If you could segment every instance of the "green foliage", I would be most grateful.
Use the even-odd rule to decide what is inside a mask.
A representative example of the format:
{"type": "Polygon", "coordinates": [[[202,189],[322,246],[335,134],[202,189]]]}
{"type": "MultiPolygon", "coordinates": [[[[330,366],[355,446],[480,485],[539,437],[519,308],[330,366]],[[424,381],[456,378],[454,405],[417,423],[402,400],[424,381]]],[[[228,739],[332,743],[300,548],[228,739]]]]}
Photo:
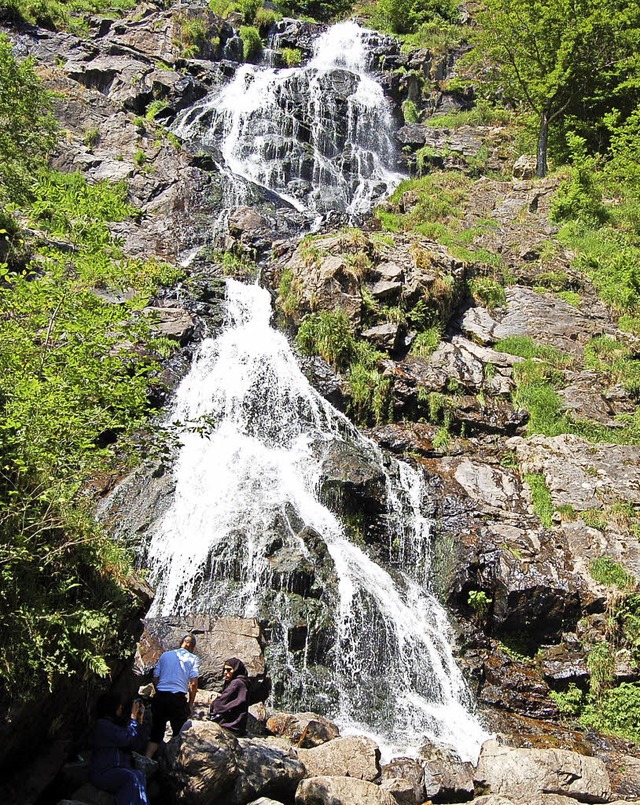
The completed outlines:
{"type": "Polygon", "coordinates": [[[11,15],[46,28],[59,29],[68,29],[80,35],[86,34],[88,27],[88,17],[95,14],[104,14],[119,15],[135,7],[135,0],[1,0],[0,9],[11,15]]]}
{"type": "Polygon", "coordinates": [[[458,5],[452,0],[379,0],[377,11],[380,19],[388,29],[395,33],[404,34],[415,32],[424,24],[429,22],[452,21],[458,19],[458,5]]]}
{"type": "Polygon", "coordinates": [[[384,377],[377,367],[377,363],[383,356],[367,344],[362,342],[357,345],[356,358],[349,368],[348,376],[351,392],[351,398],[350,411],[356,422],[365,425],[372,421],[377,424],[388,420],[392,386],[390,379],[384,377]]]}
{"type": "Polygon", "coordinates": [[[259,30],[251,26],[241,26],[240,30],[240,34],[243,44],[243,57],[245,62],[254,62],[259,58],[262,52],[262,43],[259,30]]]}
{"type": "Polygon", "coordinates": [[[492,600],[484,591],[471,589],[468,594],[467,603],[476,614],[481,617],[485,615],[488,610],[492,600]]]}
{"type": "Polygon", "coordinates": [[[531,473],[525,474],[524,479],[529,487],[532,497],[533,506],[543,525],[548,528],[552,526],[554,509],[552,498],[544,477],[542,474],[531,473]]]}
{"type": "Polygon", "coordinates": [[[199,16],[190,16],[185,14],[181,14],[176,16],[175,20],[178,28],[178,43],[182,45],[182,54],[184,58],[195,58],[207,50],[211,43],[209,27],[204,19],[199,16]]]}
{"type": "Polygon", "coordinates": [[[634,82],[638,45],[640,8],[626,0],[614,0],[605,8],[601,0],[578,0],[574,2],[540,0],[532,3],[527,0],[485,0],[477,17],[479,25],[474,30],[475,49],[473,56],[476,67],[480,69],[488,89],[496,96],[530,110],[539,121],[538,148],[538,176],[545,176],[547,168],[547,144],[550,127],[563,125],[568,120],[597,143],[598,134],[594,123],[601,121],[603,112],[616,106],[615,99],[628,80],[634,82]]]}
{"type": "Polygon", "coordinates": [[[348,316],[342,310],[324,311],[307,315],[303,320],[295,340],[303,354],[311,355],[317,354],[340,370],[346,368],[356,354],[356,344],[355,339],[348,316]]]}
{"type": "Polygon", "coordinates": [[[557,221],[577,220],[587,224],[599,225],[605,222],[608,216],[607,210],[602,201],[602,191],[596,180],[594,160],[581,156],[574,164],[571,170],[569,179],[560,186],[553,199],[550,210],[551,219],[557,221]]]}
{"type": "Polygon", "coordinates": [[[514,113],[503,107],[495,105],[487,99],[479,98],[475,105],[472,109],[453,112],[442,115],[436,115],[426,119],[425,125],[440,128],[451,128],[455,129],[465,126],[506,126],[514,121],[514,113]]]}
{"type": "Polygon", "coordinates": [[[280,0],[278,7],[288,16],[293,16],[297,18],[304,18],[321,22],[341,19],[351,11],[353,5],[347,0],[280,0]]]}
{"type": "Polygon", "coordinates": [[[550,695],[552,699],[556,704],[561,714],[565,716],[576,716],[581,712],[584,702],[584,692],[573,683],[570,683],[566,692],[551,691],[550,695]]]}
{"type": "Polygon", "coordinates": [[[442,329],[441,325],[437,324],[417,334],[411,346],[411,354],[423,359],[428,359],[438,346],[442,336],[442,329]]]}
{"type": "Polygon", "coordinates": [[[33,59],[27,59],[21,62],[14,58],[11,43],[5,35],[0,35],[0,207],[10,200],[15,203],[25,202],[32,190],[34,173],[44,164],[56,141],[57,125],[52,115],[51,109],[53,96],[44,87],[35,72],[33,59]]]}
{"type": "MultiPolygon", "coordinates": [[[[401,53],[409,53],[416,50],[426,49],[435,55],[442,55],[453,49],[467,39],[468,32],[466,27],[457,23],[453,23],[442,19],[438,19],[421,24],[410,33],[402,36],[403,42],[401,49],[401,53]]],[[[371,20],[371,25],[385,27],[386,22],[379,12],[371,20]]]]}
{"type": "Polygon", "coordinates": [[[419,114],[418,109],[414,101],[407,99],[402,103],[402,111],[405,124],[417,123],[419,119],[419,114]]]}
{"type": "Polygon", "coordinates": [[[299,66],[302,61],[302,51],[296,48],[291,48],[283,47],[280,52],[285,66],[289,68],[299,66]]]}
{"type": "Polygon", "coordinates": [[[294,318],[299,310],[301,301],[299,288],[291,269],[285,269],[282,274],[280,280],[277,301],[278,307],[287,318],[294,318]]]}
{"type": "Polygon", "coordinates": [[[159,112],[168,107],[168,102],[164,100],[157,99],[150,102],[145,112],[145,119],[154,121],[159,112]]]}
{"type": "Polygon", "coordinates": [[[640,396],[640,361],[633,347],[620,343],[616,339],[606,335],[594,337],[585,348],[585,364],[587,368],[595,369],[607,375],[611,382],[622,384],[629,395],[636,397],[640,396]]]}
{"type": "Polygon", "coordinates": [[[634,589],[637,585],[635,577],[621,566],[620,564],[609,557],[604,556],[592,560],[590,563],[590,572],[595,581],[606,586],[614,586],[623,591],[629,591],[634,589]]]}
{"type": "Polygon", "coordinates": [[[33,226],[68,244],[67,248],[40,247],[37,264],[7,278],[0,288],[0,365],[0,455],[0,667],[9,696],[28,697],[31,691],[70,674],[105,675],[110,655],[121,641],[117,628],[133,599],[127,590],[129,558],[103,536],[91,518],[86,481],[95,473],[108,473],[126,461],[128,437],[148,420],[148,393],[158,367],[135,346],[149,339],[149,324],[136,313],[162,282],[174,283],[181,273],[159,261],[126,260],[110,232],[109,223],[130,217],[135,211],[126,201],[126,187],[102,182],[89,186],[81,175],[42,172],[33,190],[34,200],[28,211],[33,226]],[[124,291],[133,298],[118,305],[109,300],[124,291]]]}
{"type": "Polygon", "coordinates": [[[84,134],[83,141],[86,147],[89,149],[93,148],[97,143],[99,139],[100,135],[100,131],[97,127],[93,127],[86,130],[84,134]]]}
{"type": "MultiPolygon", "coordinates": [[[[262,7],[258,9],[253,21],[254,26],[257,27],[260,32],[261,36],[266,37],[270,29],[281,17],[281,15],[270,9],[262,7]]],[[[289,50],[288,47],[282,50],[289,50]]],[[[297,49],[290,49],[294,51],[297,49]]],[[[292,64],[291,66],[296,66],[292,64]]]]}
{"type": "Polygon", "coordinates": [[[615,669],[615,654],[608,642],[602,642],[593,646],[587,658],[587,664],[590,674],[590,690],[593,697],[598,698],[602,692],[609,688],[614,679],[615,669]]]}
{"type": "Polygon", "coordinates": [[[617,687],[606,691],[598,701],[590,700],[580,717],[580,723],[587,728],[593,728],[617,735],[628,740],[640,742],[640,685],[630,683],[623,683],[617,687]]]}
{"type": "Polygon", "coordinates": [[[495,279],[491,277],[479,277],[470,281],[470,292],[476,303],[481,305],[491,310],[506,303],[506,294],[503,285],[495,279]]]}
{"type": "Polygon", "coordinates": [[[533,339],[527,336],[510,336],[497,342],[494,347],[497,351],[506,353],[529,359],[539,359],[545,361],[552,366],[558,368],[563,368],[569,365],[571,358],[563,352],[552,346],[536,344],[533,339]]]}

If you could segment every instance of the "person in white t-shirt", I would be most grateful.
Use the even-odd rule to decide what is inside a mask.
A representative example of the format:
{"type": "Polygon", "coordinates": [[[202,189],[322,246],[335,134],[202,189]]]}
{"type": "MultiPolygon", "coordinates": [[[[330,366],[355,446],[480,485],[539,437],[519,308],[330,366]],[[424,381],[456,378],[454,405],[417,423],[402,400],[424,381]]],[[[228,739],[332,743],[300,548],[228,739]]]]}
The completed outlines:
{"type": "Polygon", "coordinates": [[[153,757],[164,737],[167,721],[171,724],[174,737],[189,718],[198,687],[200,659],[194,654],[196,640],[193,635],[187,634],[183,638],[179,648],[162,654],[155,668],[153,681],[156,692],[152,700],[152,724],[149,743],[146,752],[146,757],[153,757]]]}

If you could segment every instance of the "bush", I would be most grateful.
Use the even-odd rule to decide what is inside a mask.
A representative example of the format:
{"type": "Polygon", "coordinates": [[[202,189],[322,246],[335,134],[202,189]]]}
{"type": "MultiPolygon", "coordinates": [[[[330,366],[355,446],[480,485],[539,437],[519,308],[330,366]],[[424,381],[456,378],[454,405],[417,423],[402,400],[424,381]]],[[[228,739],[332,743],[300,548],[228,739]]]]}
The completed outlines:
{"type": "Polygon", "coordinates": [[[628,740],[640,742],[640,685],[630,683],[623,683],[617,687],[606,691],[599,700],[589,702],[580,718],[581,724],[586,727],[593,728],[612,733],[628,740]]]}
{"type": "Polygon", "coordinates": [[[260,58],[262,51],[262,43],[258,29],[251,26],[242,26],[240,29],[240,34],[243,44],[243,57],[245,62],[253,62],[260,58]]]}
{"type": "Polygon", "coordinates": [[[296,338],[296,342],[303,353],[309,355],[318,354],[325,360],[339,369],[345,369],[356,355],[356,343],[349,319],[342,310],[333,311],[326,311],[307,315],[302,322],[296,338]]]}
{"type": "Polygon", "coordinates": [[[500,306],[506,303],[506,293],[503,285],[496,280],[490,277],[481,277],[470,281],[470,292],[475,301],[490,310],[500,306]]]}
{"type": "Polygon", "coordinates": [[[46,90],[34,70],[34,61],[30,58],[20,62],[14,57],[11,43],[5,35],[0,35],[0,206],[8,201],[21,203],[28,199],[33,188],[33,179],[39,168],[45,165],[48,155],[54,147],[57,137],[57,125],[52,114],[53,95],[46,90]]]}

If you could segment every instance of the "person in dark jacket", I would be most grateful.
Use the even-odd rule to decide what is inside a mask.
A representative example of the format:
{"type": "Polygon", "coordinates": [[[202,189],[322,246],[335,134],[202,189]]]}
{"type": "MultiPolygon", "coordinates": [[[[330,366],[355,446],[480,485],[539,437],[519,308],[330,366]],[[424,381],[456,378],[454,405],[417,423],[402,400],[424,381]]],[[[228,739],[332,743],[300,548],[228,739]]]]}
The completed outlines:
{"type": "Polygon", "coordinates": [[[143,726],[144,708],[139,699],[133,702],[129,719],[124,715],[127,711],[122,700],[113,694],[106,694],[99,699],[97,705],[97,721],[93,738],[93,749],[90,766],[90,780],[97,788],[114,794],[117,805],[148,805],[145,776],[143,771],[136,770],[133,763],[132,750],[143,751],[148,738],[147,731],[143,726]]]}
{"type": "Polygon", "coordinates": [[[234,657],[224,661],[223,674],[224,685],[221,693],[213,702],[211,706],[212,719],[223,727],[241,735],[245,733],[249,705],[248,700],[248,692],[249,682],[246,667],[242,661],[234,657]]]}

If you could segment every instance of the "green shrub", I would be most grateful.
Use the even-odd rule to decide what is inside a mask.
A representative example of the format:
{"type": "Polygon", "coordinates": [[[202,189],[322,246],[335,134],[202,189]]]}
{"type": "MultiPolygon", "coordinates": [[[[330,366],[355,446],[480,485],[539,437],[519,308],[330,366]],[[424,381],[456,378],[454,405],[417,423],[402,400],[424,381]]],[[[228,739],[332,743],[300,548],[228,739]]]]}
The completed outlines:
{"type": "Polygon", "coordinates": [[[46,90],[34,70],[34,60],[30,58],[20,62],[14,56],[10,40],[3,33],[0,37],[0,205],[10,202],[21,203],[29,198],[38,169],[44,165],[57,140],[57,124],[52,114],[53,95],[46,90]]]}
{"type": "Polygon", "coordinates": [[[46,172],[37,175],[32,205],[27,210],[31,225],[52,235],[72,248],[41,247],[36,271],[17,273],[0,286],[3,334],[0,344],[0,449],[3,464],[0,476],[0,669],[5,683],[2,696],[20,699],[45,686],[55,687],[58,678],[105,676],[118,651],[132,648],[118,631],[134,603],[127,586],[131,559],[105,537],[92,519],[87,480],[119,471],[132,459],[131,436],[147,423],[150,393],[159,367],[141,347],[150,337],[149,323],[136,314],[163,281],[173,285],[182,273],[158,261],[126,260],[108,225],[137,214],[126,201],[126,186],[99,182],[90,186],[81,175],[46,172]],[[124,292],[133,298],[117,306],[104,299],[102,295],[124,292]]]}
{"type": "MultiPolygon", "coordinates": [[[[256,13],[253,22],[254,26],[260,31],[261,36],[266,37],[270,29],[281,16],[274,11],[263,7],[260,7],[256,13]]],[[[286,48],[282,50],[291,50],[295,52],[297,49],[290,49],[286,48]]],[[[296,66],[294,63],[287,66],[296,66]]]]}
{"type": "Polygon", "coordinates": [[[168,107],[168,102],[165,100],[156,99],[151,102],[147,107],[145,114],[146,119],[153,121],[159,112],[168,107]]]}
{"type": "Polygon", "coordinates": [[[545,527],[550,528],[553,523],[553,519],[554,507],[551,495],[546,483],[544,476],[540,474],[531,473],[525,474],[524,479],[531,491],[533,506],[536,513],[545,527]]]}
{"type": "Polygon", "coordinates": [[[285,47],[280,50],[284,64],[289,68],[299,66],[302,61],[302,51],[296,48],[287,48],[285,47]]]}
{"type": "Polygon", "coordinates": [[[588,728],[593,728],[617,735],[625,739],[640,742],[640,688],[639,684],[623,683],[617,687],[606,691],[599,700],[589,702],[580,717],[581,724],[588,728]]]}
{"type": "Polygon", "coordinates": [[[567,692],[550,691],[550,695],[552,699],[556,704],[561,714],[565,716],[576,716],[580,714],[583,706],[585,697],[584,692],[580,689],[572,681],[569,685],[567,692]]]}
{"type": "Polygon", "coordinates": [[[435,325],[419,333],[418,333],[411,346],[411,354],[423,359],[427,359],[437,348],[440,342],[442,335],[442,329],[441,325],[435,325]]]}
{"type": "Polygon", "coordinates": [[[614,679],[615,671],[615,653],[608,642],[601,642],[592,647],[587,657],[587,664],[590,674],[590,691],[593,697],[598,698],[602,692],[609,688],[614,679]]]}
{"type": "Polygon", "coordinates": [[[418,109],[414,101],[407,99],[402,104],[402,111],[405,124],[417,123],[419,119],[419,114],[418,109]]]}
{"type": "Polygon", "coordinates": [[[344,369],[352,361],[356,354],[356,344],[351,324],[347,315],[341,310],[325,311],[306,315],[301,324],[295,340],[303,354],[311,355],[316,354],[339,369],[344,369]]]}
{"type": "Polygon", "coordinates": [[[506,294],[503,285],[496,280],[490,277],[480,277],[470,281],[470,292],[475,301],[490,310],[505,304],[506,302],[506,294]]]}
{"type": "Polygon", "coordinates": [[[262,52],[262,43],[258,29],[251,26],[242,26],[240,29],[240,34],[243,44],[243,57],[245,62],[253,62],[259,59],[262,52]]]}
{"type": "Polygon", "coordinates": [[[246,25],[253,25],[258,11],[262,6],[262,0],[237,0],[236,5],[238,9],[243,15],[243,20],[246,25]]]}

